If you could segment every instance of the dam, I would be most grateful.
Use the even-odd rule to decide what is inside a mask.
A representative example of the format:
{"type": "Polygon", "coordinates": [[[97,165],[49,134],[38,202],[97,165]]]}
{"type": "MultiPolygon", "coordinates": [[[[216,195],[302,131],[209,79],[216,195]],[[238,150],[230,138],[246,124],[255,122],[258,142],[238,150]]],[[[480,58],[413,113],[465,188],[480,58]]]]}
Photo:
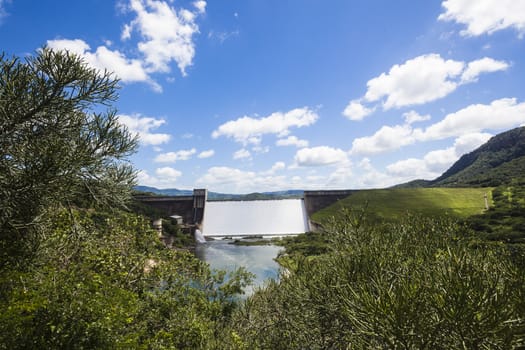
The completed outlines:
{"type": "Polygon", "coordinates": [[[226,201],[211,201],[206,203],[202,225],[202,231],[203,235],[208,237],[219,236],[240,236],[261,235],[266,236],[296,234],[304,233],[309,231],[308,218],[303,199],[283,199],[281,200],[226,201]]]}
{"type": "Polygon", "coordinates": [[[303,198],[292,199],[246,200],[212,201],[207,199],[207,189],[195,189],[191,196],[135,196],[135,199],[162,212],[166,216],[180,218],[180,224],[192,231],[199,230],[205,237],[234,236],[252,236],[256,235],[269,236],[294,235],[307,232],[315,229],[315,224],[311,222],[310,218],[312,214],[350,195],[356,191],[350,190],[304,191],[303,198]]]}

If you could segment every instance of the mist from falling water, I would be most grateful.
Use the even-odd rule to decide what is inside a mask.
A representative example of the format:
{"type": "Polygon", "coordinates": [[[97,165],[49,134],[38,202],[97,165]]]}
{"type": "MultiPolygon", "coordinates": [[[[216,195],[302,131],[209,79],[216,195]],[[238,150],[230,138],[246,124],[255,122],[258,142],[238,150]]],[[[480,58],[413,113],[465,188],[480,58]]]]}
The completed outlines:
{"type": "Polygon", "coordinates": [[[242,236],[259,235],[266,236],[296,234],[304,233],[309,231],[308,223],[308,219],[303,199],[284,199],[280,200],[231,201],[207,201],[204,212],[204,218],[202,224],[202,232],[204,236],[242,236]]]}

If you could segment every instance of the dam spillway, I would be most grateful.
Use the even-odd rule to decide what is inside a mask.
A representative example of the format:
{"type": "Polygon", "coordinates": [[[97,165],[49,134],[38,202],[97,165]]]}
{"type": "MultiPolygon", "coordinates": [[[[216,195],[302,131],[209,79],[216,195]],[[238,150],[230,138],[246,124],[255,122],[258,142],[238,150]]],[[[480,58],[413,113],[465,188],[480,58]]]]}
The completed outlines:
{"type": "Polygon", "coordinates": [[[202,224],[202,233],[206,236],[210,237],[215,236],[247,236],[254,235],[273,236],[304,233],[309,231],[308,218],[303,199],[282,199],[278,200],[228,201],[210,201],[206,202],[202,224]]]}

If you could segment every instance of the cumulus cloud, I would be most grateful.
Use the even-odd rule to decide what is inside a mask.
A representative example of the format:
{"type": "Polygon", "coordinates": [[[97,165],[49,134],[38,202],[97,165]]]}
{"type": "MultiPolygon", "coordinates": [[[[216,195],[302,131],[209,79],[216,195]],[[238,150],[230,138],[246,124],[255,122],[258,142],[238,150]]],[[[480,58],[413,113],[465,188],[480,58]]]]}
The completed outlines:
{"type": "Polygon", "coordinates": [[[154,161],[160,163],[174,163],[178,161],[182,161],[190,159],[196,152],[196,148],[193,148],[189,150],[181,150],[174,152],[169,152],[160,154],[155,157],[154,161]]]}
{"type": "Polygon", "coordinates": [[[468,106],[456,112],[446,115],[444,119],[425,128],[413,128],[411,124],[415,120],[429,119],[429,116],[420,116],[414,112],[405,113],[405,125],[383,126],[371,136],[367,136],[354,139],[350,154],[355,155],[369,155],[390,152],[405,146],[420,142],[445,139],[451,137],[457,137],[479,133],[485,130],[501,130],[516,127],[525,123],[525,103],[518,103],[515,98],[505,98],[493,101],[489,104],[476,104],[468,106]]]}
{"type": "Polygon", "coordinates": [[[276,145],[279,146],[295,146],[299,148],[307,147],[308,145],[308,141],[299,139],[295,136],[289,136],[285,139],[281,139],[277,140],[276,145]]]}
{"type": "Polygon", "coordinates": [[[198,13],[205,13],[206,5],[207,5],[206,1],[200,0],[193,2],[194,7],[196,8],[198,13]]]}
{"type": "Polygon", "coordinates": [[[362,104],[360,100],[352,100],[348,104],[342,114],[351,120],[361,120],[365,117],[374,112],[375,108],[368,108],[362,104]]]}
{"type": "Polygon", "coordinates": [[[148,0],[130,0],[127,10],[134,12],[137,16],[131,22],[124,25],[121,34],[121,39],[125,41],[131,39],[134,32],[138,32],[142,40],[138,42],[137,49],[140,54],[136,57],[127,57],[122,51],[110,49],[106,46],[98,46],[94,52],[87,43],[80,39],[59,39],[47,41],[47,46],[57,50],[66,50],[83,56],[90,65],[97,69],[114,72],[117,77],[126,83],[143,82],[148,83],[154,91],[161,92],[162,88],[150,75],[154,73],[170,73],[170,63],[175,62],[184,77],[188,66],[192,66],[195,53],[195,45],[192,37],[198,33],[197,16],[205,12],[206,1],[198,1],[194,3],[195,13],[184,8],[177,10],[164,1],[148,0]]]}
{"type": "Polygon", "coordinates": [[[138,45],[138,49],[144,55],[147,72],[170,72],[169,65],[172,61],[176,62],[183,76],[186,76],[186,68],[192,64],[195,53],[195,45],[192,38],[199,30],[196,21],[197,14],[204,13],[206,1],[198,1],[194,3],[197,13],[184,9],[177,10],[164,1],[146,0],[130,0],[130,9],[136,14],[136,18],[130,23],[124,27],[122,35],[124,39],[131,37],[131,33],[135,30],[139,32],[143,40],[138,45]]]}
{"type": "Polygon", "coordinates": [[[117,50],[111,50],[104,46],[100,46],[93,52],[87,43],[80,39],[68,40],[70,39],[59,39],[55,40],[48,40],[46,45],[50,48],[56,50],[65,50],[83,57],[89,65],[98,70],[107,70],[114,73],[120,79],[125,83],[144,82],[150,84],[155,91],[161,91],[162,89],[149,75],[143,67],[141,60],[128,58],[122,53],[117,50]]]}
{"type": "Polygon", "coordinates": [[[344,163],[348,161],[348,157],[346,152],[340,149],[330,147],[326,146],[318,146],[320,147],[306,148],[298,150],[294,158],[295,162],[294,167],[306,167],[321,166],[344,163]]]}
{"type": "Polygon", "coordinates": [[[205,175],[197,179],[196,183],[200,186],[208,188],[221,188],[221,191],[225,191],[231,193],[245,193],[257,191],[271,191],[288,189],[296,185],[293,179],[289,180],[284,176],[278,176],[273,174],[285,166],[283,162],[276,162],[270,170],[258,173],[250,171],[246,171],[234,168],[223,166],[209,168],[205,175]]]}
{"type": "Polygon", "coordinates": [[[488,141],[492,136],[490,133],[473,133],[460,136],[455,140],[454,145],[445,149],[430,151],[421,159],[411,158],[399,161],[391,164],[387,166],[387,170],[390,175],[396,176],[401,178],[405,181],[421,178],[426,179],[432,179],[439,176],[464,154],[472,151],[488,141]]]}
{"type": "Polygon", "coordinates": [[[296,128],[308,126],[314,124],[318,118],[318,114],[306,107],[291,110],[285,113],[280,112],[276,112],[266,117],[260,118],[254,118],[245,116],[238,119],[229,121],[219,126],[212,134],[213,139],[222,136],[230,138],[245,145],[250,143],[253,144],[259,144],[263,135],[270,134],[275,134],[279,137],[286,137],[290,132],[290,128],[296,128]]]}
{"type": "Polygon", "coordinates": [[[350,101],[343,114],[352,120],[360,120],[372,113],[377,106],[367,107],[364,103],[380,103],[385,110],[427,103],[444,97],[453,92],[459,85],[477,81],[479,74],[504,70],[508,68],[509,64],[503,61],[498,61],[487,57],[468,63],[449,59],[445,60],[438,54],[428,54],[416,57],[401,64],[397,64],[391,67],[388,73],[383,73],[367,82],[367,91],[362,99],[350,101]]]}
{"type": "Polygon", "coordinates": [[[429,115],[421,115],[415,111],[410,111],[403,114],[403,115],[406,124],[412,124],[417,122],[426,121],[431,119],[431,116],[429,115]]]}
{"type": "Polygon", "coordinates": [[[140,171],[137,176],[138,183],[142,185],[155,187],[162,188],[174,187],[177,185],[177,181],[180,176],[182,176],[182,172],[170,167],[164,167],[160,168],[156,168],[155,175],[151,175],[146,171],[140,171]]]}
{"type": "Polygon", "coordinates": [[[465,83],[468,82],[472,82],[477,80],[478,76],[482,73],[494,72],[498,71],[505,70],[509,67],[509,64],[503,61],[497,61],[491,58],[486,57],[481,59],[473,61],[468,63],[467,67],[463,73],[461,77],[461,81],[465,83]]]}
{"type": "Polygon", "coordinates": [[[517,103],[516,98],[502,98],[504,99],[495,100],[488,104],[474,104],[458,111],[447,115],[444,119],[428,127],[420,137],[423,140],[433,140],[462,135],[468,133],[478,132],[482,130],[490,129],[495,130],[515,127],[525,122],[525,103],[517,103]]]}
{"type": "Polygon", "coordinates": [[[286,169],[285,168],[286,166],[284,162],[279,161],[279,162],[274,163],[274,164],[270,170],[271,173],[274,173],[280,170],[286,169]]]}
{"type": "Polygon", "coordinates": [[[238,159],[247,159],[251,158],[251,153],[247,150],[243,148],[244,149],[237,150],[239,151],[234,152],[233,157],[233,159],[237,160],[238,159]]]}
{"type": "Polygon", "coordinates": [[[203,151],[199,153],[197,157],[201,159],[209,158],[215,155],[215,151],[212,149],[204,151],[203,151]]]}
{"type": "Polygon", "coordinates": [[[370,155],[393,151],[402,147],[413,143],[417,140],[414,134],[414,130],[410,125],[406,124],[405,125],[387,126],[382,127],[373,135],[354,139],[350,153],[356,155],[370,155]]]}
{"type": "Polygon", "coordinates": [[[169,141],[171,137],[169,134],[161,133],[155,133],[151,132],[165,124],[165,119],[157,119],[149,117],[144,117],[140,115],[127,115],[121,114],[117,116],[120,123],[126,126],[130,132],[139,136],[140,142],[144,145],[159,145],[165,143],[169,141]]]}
{"type": "Polygon", "coordinates": [[[444,21],[455,21],[468,27],[460,32],[465,36],[478,36],[484,34],[491,34],[497,31],[509,28],[513,28],[518,31],[519,35],[523,36],[525,29],[525,4],[523,1],[511,0],[478,0],[474,1],[468,0],[445,0],[442,4],[445,10],[437,19],[444,21]]]}

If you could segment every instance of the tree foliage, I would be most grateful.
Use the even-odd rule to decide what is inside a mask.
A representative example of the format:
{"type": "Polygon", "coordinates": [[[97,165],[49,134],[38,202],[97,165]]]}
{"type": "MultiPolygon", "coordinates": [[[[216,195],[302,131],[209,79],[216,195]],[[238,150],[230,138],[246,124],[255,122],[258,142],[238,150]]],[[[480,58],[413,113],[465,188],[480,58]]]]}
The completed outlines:
{"type": "Polygon", "coordinates": [[[64,208],[49,217],[53,228],[42,242],[29,267],[0,270],[0,349],[196,349],[219,348],[223,327],[236,306],[236,297],[249,280],[249,274],[240,270],[228,276],[210,271],[207,265],[197,259],[189,252],[166,249],[159,241],[156,232],[150,228],[150,222],[143,217],[121,211],[106,212],[89,210],[70,210],[64,208]]]}
{"type": "Polygon", "coordinates": [[[136,149],[136,139],[117,121],[116,112],[110,107],[117,97],[117,80],[108,72],[100,72],[89,67],[80,57],[63,51],[57,52],[44,48],[35,55],[27,57],[23,60],[0,55],[0,234],[4,249],[37,230],[47,215],[59,205],[77,201],[92,203],[116,205],[127,199],[134,180],[133,169],[126,159],[136,149]]]}
{"type": "Polygon", "coordinates": [[[366,224],[361,215],[350,212],[332,222],[325,232],[331,239],[332,252],[315,257],[306,258],[296,255],[296,265],[290,264],[288,274],[251,297],[235,315],[232,325],[234,331],[231,338],[247,348],[275,349],[279,348],[296,349],[495,349],[522,348],[525,344],[525,275],[522,269],[512,262],[504,245],[496,245],[473,241],[469,232],[465,227],[447,219],[429,219],[410,217],[401,222],[379,226],[366,224]]]}

